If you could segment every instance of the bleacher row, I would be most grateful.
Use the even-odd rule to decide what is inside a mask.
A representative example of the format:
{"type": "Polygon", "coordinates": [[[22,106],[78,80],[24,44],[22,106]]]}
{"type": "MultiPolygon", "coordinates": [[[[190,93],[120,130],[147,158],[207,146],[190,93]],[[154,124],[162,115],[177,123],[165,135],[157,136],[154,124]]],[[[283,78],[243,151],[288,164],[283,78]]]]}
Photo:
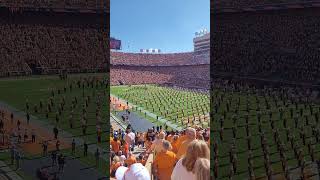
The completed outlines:
{"type": "Polygon", "coordinates": [[[0,0],[0,6],[10,7],[17,8],[23,7],[44,8],[66,8],[85,9],[105,9],[109,7],[109,0],[108,1],[98,0],[0,0]]]}
{"type": "Polygon", "coordinates": [[[298,82],[319,83],[320,75],[320,62],[319,43],[320,13],[319,9],[298,9],[276,11],[256,12],[220,14],[217,14],[215,24],[216,29],[213,33],[213,37],[214,41],[212,54],[214,59],[212,64],[213,72],[218,73],[226,73],[233,74],[237,76],[243,76],[282,80],[288,80],[298,82]]]}
{"type": "Polygon", "coordinates": [[[110,70],[111,85],[118,85],[122,83],[125,84],[159,84],[191,88],[209,89],[210,80],[209,73],[209,65],[201,65],[179,66],[171,66],[167,67],[159,66],[133,66],[115,65],[111,65],[110,70]]]}
{"type": "Polygon", "coordinates": [[[7,76],[15,72],[25,73],[27,74],[31,72],[32,65],[42,69],[43,73],[45,73],[53,69],[76,69],[80,70],[95,69],[102,69],[106,67],[108,54],[106,35],[101,31],[103,30],[83,27],[58,27],[41,25],[21,24],[0,24],[0,54],[2,59],[0,62],[0,76],[7,76]]]}
{"type": "Polygon", "coordinates": [[[215,0],[217,1],[213,1],[213,6],[216,8],[244,8],[256,6],[261,6],[279,4],[294,3],[309,2],[313,0],[310,0],[271,0],[215,0]]]}
{"type": "Polygon", "coordinates": [[[111,52],[111,60],[110,64],[117,65],[127,65],[148,66],[164,66],[185,65],[192,65],[205,64],[209,64],[208,59],[198,58],[197,57],[196,55],[195,57],[193,52],[178,53],[162,54],[151,54],[135,53],[113,52],[111,52]]]}

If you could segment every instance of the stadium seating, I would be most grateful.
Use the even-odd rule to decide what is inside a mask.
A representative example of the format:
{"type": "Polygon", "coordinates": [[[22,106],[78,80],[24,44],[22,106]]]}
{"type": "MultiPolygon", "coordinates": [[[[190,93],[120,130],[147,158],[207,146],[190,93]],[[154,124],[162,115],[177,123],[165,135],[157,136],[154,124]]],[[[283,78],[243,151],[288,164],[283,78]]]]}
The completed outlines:
{"type": "Polygon", "coordinates": [[[305,2],[309,2],[310,0],[272,0],[215,0],[217,1],[213,1],[213,6],[217,8],[244,8],[254,6],[261,6],[265,5],[282,4],[290,3],[305,2]]]}
{"type": "Polygon", "coordinates": [[[107,61],[107,45],[103,43],[103,33],[101,30],[82,27],[55,27],[39,25],[4,24],[3,23],[0,27],[0,52],[4,61],[1,61],[0,71],[4,73],[19,71],[17,72],[30,72],[31,70],[28,65],[35,65],[45,73],[51,70],[67,69],[71,71],[75,69],[81,71],[91,69],[101,69],[105,68],[107,61]]]}
{"type": "Polygon", "coordinates": [[[159,66],[133,66],[113,65],[110,69],[111,85],[119,85],[120,83],[127,84],[164,84],[189,88],[194,88],[209,89],[210,80],[209,73],[209,65],[172,66],[167,67],[159,66]]]}
{"type": "Polygon", "coordinates": [[[193,52],[183,53],[161,54],[151,54],[133,53],[111,52],[111,66],[110,71],[111,83],[112,85],[127,84],[163,84],[180,86],[180,87],[209,89],[209,62],[201,56],[195,56],[193,52]]]}
{"type": "Polygon", "coordinates": [[[113,52],[111,52],[111,60],[110,64],[115,64],[136,65],[147,65],[160,66],[177,65],[194,64],[198,64],[198,62],[195,62],[193,58],[193,54],[192,52],[186,53],[182,53],[162,54],[151,54],[133,53],[113,52]]]}
{"type": "Polygon", "coordinates": [[[39,7],[48,8],[73,8],[80,9],[78,8],[87,9],[102,9],[108,7],[105,5],[109,4],[109,1],[107,2],[100,0],[25,0],[21,1],[17,0],[11,1],[13,0],[2,0],[1,2],[0,0],[0,5],[10,7],[28,7],[41,8],[39,7]]]}
{"type": "Polygon", "coordinates": [[[255,77],[287,81],[315,83],[320,79],[319,44],[316,39],[319,39],[320,16],[319,9],[303,9],[299,10],[293,9],[294,10],[268,11],[260,12],[234,13],[216,15],[216,29],[213,33],[214,42],[220,42],[212,44],[213,48],[211,52],[213,56],[212,66],[214,73],[219,73],[232,74],[238,76],[255,77]]]}

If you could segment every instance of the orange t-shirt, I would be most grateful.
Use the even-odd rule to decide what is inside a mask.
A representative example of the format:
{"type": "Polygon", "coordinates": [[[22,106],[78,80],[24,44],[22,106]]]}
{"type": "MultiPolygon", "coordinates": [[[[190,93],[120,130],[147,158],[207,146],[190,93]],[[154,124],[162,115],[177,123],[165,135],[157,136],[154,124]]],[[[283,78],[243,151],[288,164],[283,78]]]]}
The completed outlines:
{"type": "Polygon", "coordinates": [[[121,165],[121,163],[119,162],[115,163],[112,163],[110,170],[110,175],[112,171],[116,171],[121,165]]]}
{"type": "Polygon", "coordinates": [[[171,175],[177,161],[176,154],[171,151],[162,152],[164,151],[160,152],[156,155],[153,165],[157,170],[157,174],[160,180],[171,180],[171,175]]]}
{"type": "Polygon", "coordinates": [[[129,152],[129,146],[126,142],[123,147],[123,150],[126,156],[129,152]]]}
{"type": "Polygon", "coordinates": [[[183,135],[177,139],[178,143],[177,141],[177,147],[179,148],[181,146],[182,142],[186,140],[187,138],[187,136],[185,135],[183,135]]]}
{"type": "Polygon", "coordinates": [[[172,152],[177,153],[178,152],[178,148],[177,145],[178,141],[176,141],[178,140],[174,141],[171,143],[172,147],[172,152]]]}
{"type": "Polygon", "coordinates": [[[194,140],[186,140],[182,142],[182,143],[178,149],[177,156],[178,159],[182,158],[182,155],[183,157],[186,153],[188,145],[194,140]]]}
{"type": "Polygon", "coordinates": [[[136,163],[136,157],[133,155],[132,155],[126,159],[125,162],[128,166],[129,167],[131,167],[129,166],[133,164],[136,163]]]}
{"type": "Polygon", "coordinates": [[[112,151],[115,151],[113,152],[118,153],[120,149],[121,144],[120,141],[113,141],[115,140],[111,141],[110,143],[112,147],[112,151]]]}

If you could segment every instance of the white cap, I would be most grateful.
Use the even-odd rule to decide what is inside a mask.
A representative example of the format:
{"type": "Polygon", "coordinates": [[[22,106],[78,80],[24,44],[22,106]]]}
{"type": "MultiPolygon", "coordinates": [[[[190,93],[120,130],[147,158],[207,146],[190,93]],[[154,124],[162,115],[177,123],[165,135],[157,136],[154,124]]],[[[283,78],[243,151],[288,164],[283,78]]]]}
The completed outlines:
{"type": "Polygon", "coordinates": [[[149,173],[146,167],[144,166],[140,163],[135,163],[131,165],[129,169],[125,174],[124,176],[125,180],[151,180],[150,174],[149,173]]]}
{"type": "Polygon", "coordinates": [[[121,167],[118,167],[116,172],[115,175],[116,179],[119,180],[123,180],[124,173],[126,172],[128,168],[123,166],[119,166],[121,167]]]}

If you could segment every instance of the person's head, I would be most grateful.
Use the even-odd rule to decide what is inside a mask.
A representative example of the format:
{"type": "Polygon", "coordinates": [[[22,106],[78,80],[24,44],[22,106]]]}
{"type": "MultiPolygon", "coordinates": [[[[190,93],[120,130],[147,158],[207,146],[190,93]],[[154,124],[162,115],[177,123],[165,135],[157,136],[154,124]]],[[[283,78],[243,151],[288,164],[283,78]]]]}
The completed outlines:
{"type": "Polygon", "coordinates": [[[159,137],[158,135],[159,139],[161,139],[161,140],[165,138],[165,134],[166,133],[163,132],[159,133],[159,137]]]}
{"type": "Polygon", "coordinates": [[[174,135],[173,137],[173,141],[177,141],[179,137],[178,135],[174,135]]]}
{"type": "Polygon", "coordinates": [[[195,161],[199,158],[203,158],[210,159],[210,151],[207,144],[203,141],[195,140],[188,145],[187,150],[185,157],[183,157],[182,164],[187,170],[187,171],[191,171],[193,170],[195,161]]]}
{"type": "Polygon", "coordinates": [[[163,151],[168,151],[172,149],[171,143],[169,141],[165,140],[162,142],[163,151]]]}
{"type": "Polygon", "coordinates": [[[138,160],[136,161],[141,163],[143,159],[143,155],[141,154],[140,154],[137,159],[138,160]]]}
{"type": "Polygon", "coordinates": [[[117,168],[115,175],[116,179],[118,180],[122,180],[126,171],[128,170],[128,168],[123,166],[119,166],[121,167],[117,168]]]}
{"type": "Polygon", "coordinates": [[[120,157],[118,156],[114,156],[113,159],[114,164],[115,163],[120,162],[120,157]]]}
{"type": "Polygon", "coordinates": [[[186,133],[188,139],[192,140],[196,139],[196,130],[193,128],[187,128],[186,133]]]}
{"type": "Polygon", "coordinates": [[[120,178],[116,180],[130,179],[131,180],[150,180],[151,178],[148,169],[140,163],[135,163],[131,165],[129,170],[123,171],[119,170],[119,173],[116,172],[116,177],[118,177],[120,178]]]}
{"type": "Polygon", "coordinates": [[[119,152],[118,152],[119,157],[120,156],[124,153],[120,150],[119,152]]]}
{"type": "Polygon", "coordinates": [[[116,136],[114,136],[113,140],[116,141],[118,141],[118,137],[116,136]]]}
{"type": "Polygon", "coordinates": [[[193,172],[195,175],[197,180],[206,180],[210,179],[210,160],[205,158],[198,158],[195,163],[194,167],[193,172]]]}

